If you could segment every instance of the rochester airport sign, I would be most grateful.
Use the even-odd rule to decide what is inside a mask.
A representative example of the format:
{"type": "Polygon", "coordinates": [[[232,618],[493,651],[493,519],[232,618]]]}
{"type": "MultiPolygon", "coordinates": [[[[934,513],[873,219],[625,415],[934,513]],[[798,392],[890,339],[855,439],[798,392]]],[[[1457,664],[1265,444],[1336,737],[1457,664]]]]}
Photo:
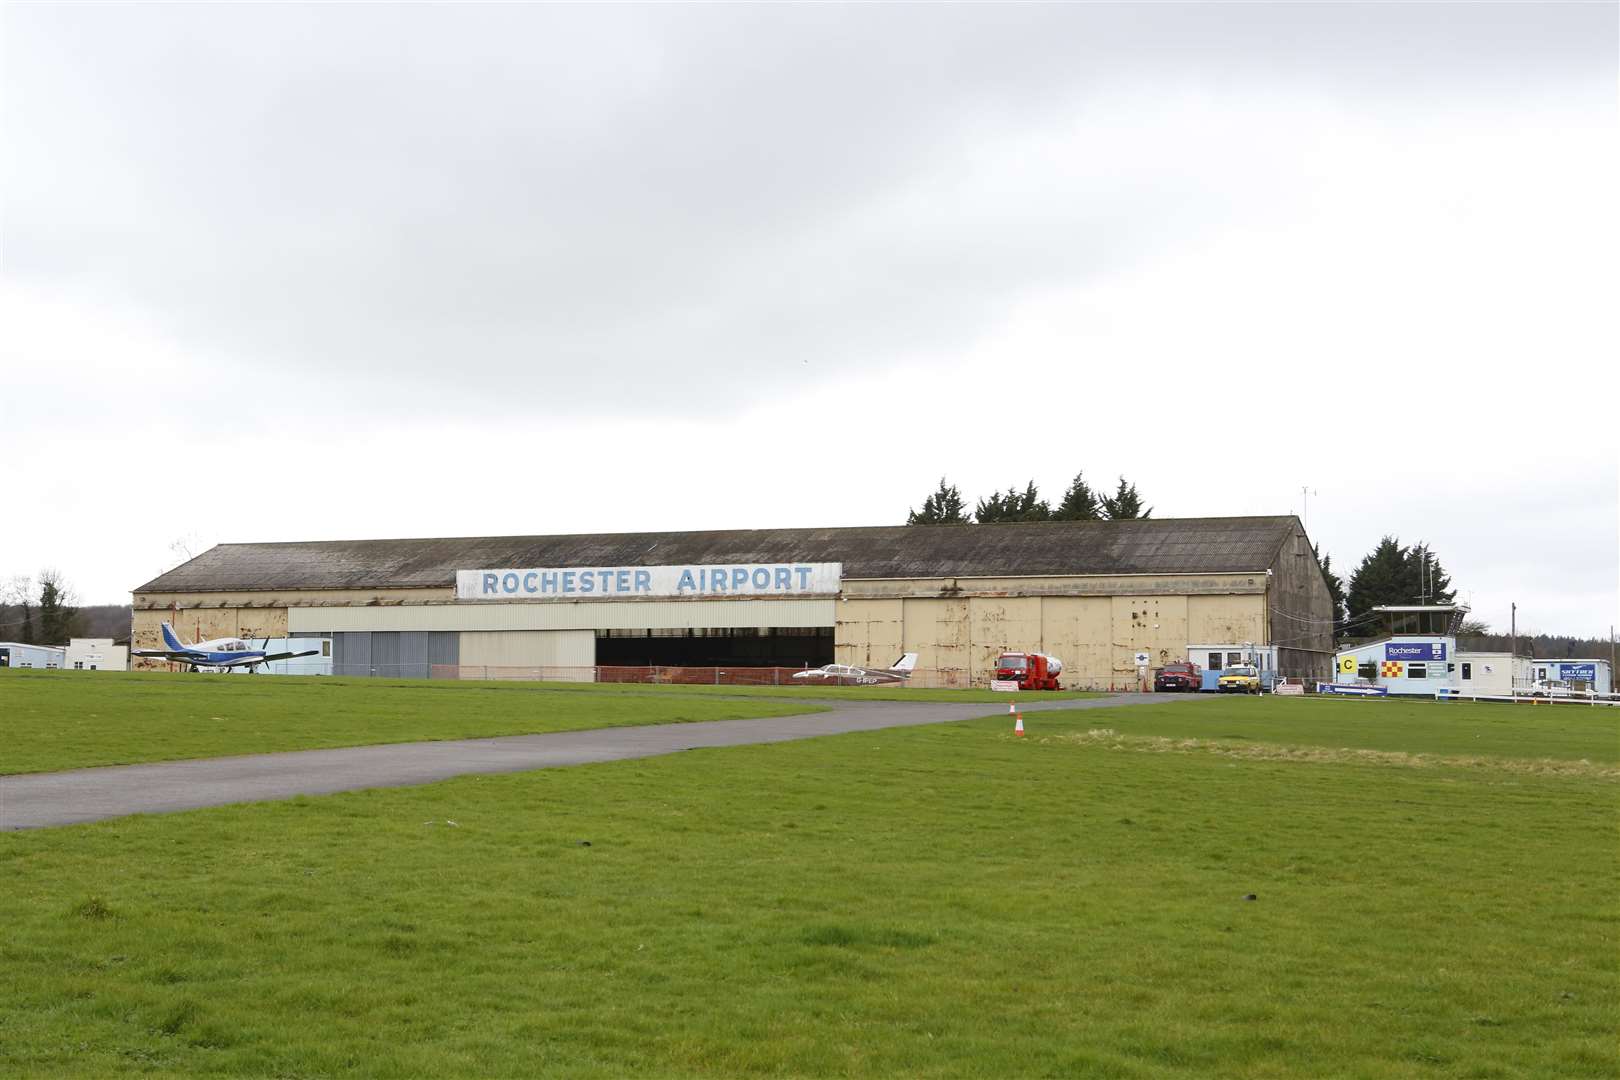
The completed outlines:
{"type": "Polygon", "coordinates": [[[459,570],[455,573],[457,600],[626,598],[741,597],[837,595],[841,585],[841,563],[764,563],[760,564],[705,564],[621,567],[583,567],[459,570]]]}

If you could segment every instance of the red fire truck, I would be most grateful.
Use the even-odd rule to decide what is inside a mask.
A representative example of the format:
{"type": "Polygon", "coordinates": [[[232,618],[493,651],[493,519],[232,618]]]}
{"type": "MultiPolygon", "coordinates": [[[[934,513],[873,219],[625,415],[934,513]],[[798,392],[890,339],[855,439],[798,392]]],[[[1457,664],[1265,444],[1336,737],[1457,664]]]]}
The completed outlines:
{"type": "Polygon", "coordinates": [[[1064,665],[1060,659],[1041,653],[1006,652],[1001,654],[996,663],[994,678],[999,681],[1016,681],[1020,690],[1061,690],[1058,679],[1064,665]]]}

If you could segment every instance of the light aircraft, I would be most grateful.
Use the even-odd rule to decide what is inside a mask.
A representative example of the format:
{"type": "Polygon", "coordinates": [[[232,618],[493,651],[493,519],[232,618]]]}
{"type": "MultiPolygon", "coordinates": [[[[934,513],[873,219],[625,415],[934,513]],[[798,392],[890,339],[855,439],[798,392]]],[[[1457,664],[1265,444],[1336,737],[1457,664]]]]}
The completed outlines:
{"type": "Polygon", "coordinates": [[[295,652],[268,653],[263,649],[252,649],[248,642],[235,638],[220,638],[187,645],[180,640],[169,623],[164,621],[161,625],[162,636],[168,648],[161,650],[133,650],[133,656],[163,659],[187,665],[188,671],[195,672],[204,668],[221,671],[246,667],[250,673],[255,673],[258,666],[268,662],[314,655],[318,650],[295,652]]]}
{"type": "Polygon", "coordinates": [[[839,685],[871,685],[890,682],[903,682],[910,679],[919,655],[915,653],[904,653],[889,669],[870,669],[834,663],[822,667],[794,673],[792,678],[796,680],[829,682],[839,685]]]}

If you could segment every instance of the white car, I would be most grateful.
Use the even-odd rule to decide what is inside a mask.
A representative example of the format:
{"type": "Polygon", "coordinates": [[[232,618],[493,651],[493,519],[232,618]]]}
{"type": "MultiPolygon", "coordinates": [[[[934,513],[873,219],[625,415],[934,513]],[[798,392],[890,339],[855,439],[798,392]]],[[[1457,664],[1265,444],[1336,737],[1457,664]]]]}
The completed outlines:
{"type": "Polygon", "coordinates": [[[1533,682],[1530,689],[1530,696],[1536,698],[1568,698],[1587,695],[1576,692],[1565,680],[1540,679],[1533,682]]]}

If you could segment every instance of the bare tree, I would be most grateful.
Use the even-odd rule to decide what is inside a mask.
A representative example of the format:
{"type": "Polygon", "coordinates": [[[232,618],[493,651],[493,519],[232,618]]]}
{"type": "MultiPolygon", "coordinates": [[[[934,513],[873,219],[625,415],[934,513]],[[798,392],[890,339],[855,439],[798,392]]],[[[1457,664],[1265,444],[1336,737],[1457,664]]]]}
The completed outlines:
{"type": "Polygon", "coordinates": [[[40,642],[49,645],[65,644],[74,636],[78,623],[77,596],[59,572],[52,567],[40,571],[40,592],[38,605],[40,642]]]}

